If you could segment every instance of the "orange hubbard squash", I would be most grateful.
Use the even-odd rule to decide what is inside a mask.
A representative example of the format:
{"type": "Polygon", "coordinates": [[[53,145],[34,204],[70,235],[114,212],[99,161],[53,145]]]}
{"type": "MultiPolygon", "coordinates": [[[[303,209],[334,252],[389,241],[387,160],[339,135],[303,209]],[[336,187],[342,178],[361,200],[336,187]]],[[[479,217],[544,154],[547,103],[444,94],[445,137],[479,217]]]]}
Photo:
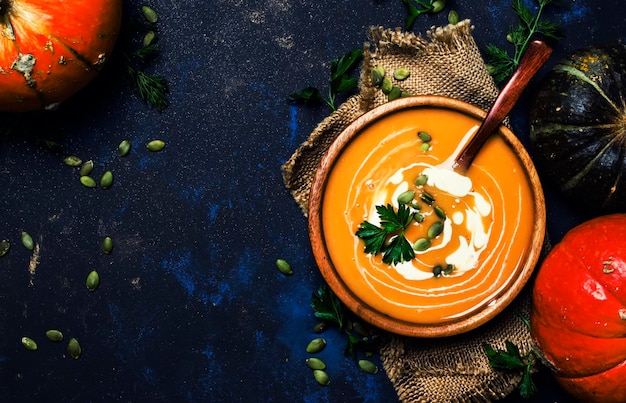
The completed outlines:
{"type": "Polygon", "coordinates": [[[20,112],[54,107],[74,94],[86,85],[94,78],[111,55],[121,27],[122,0],[0,0],[0,111],[11,112],[20,112]]]}
{"type": "Polygon", "coordinates": [[[592,219],[570,230],[548,255],[538,272],[533,291],[533,307],[531,317],[531,334],[545,361],[550,365],[559,384],[580,401],[591,402],[626,402],[626,332],[626,214],[612,214],[592,219]]]}

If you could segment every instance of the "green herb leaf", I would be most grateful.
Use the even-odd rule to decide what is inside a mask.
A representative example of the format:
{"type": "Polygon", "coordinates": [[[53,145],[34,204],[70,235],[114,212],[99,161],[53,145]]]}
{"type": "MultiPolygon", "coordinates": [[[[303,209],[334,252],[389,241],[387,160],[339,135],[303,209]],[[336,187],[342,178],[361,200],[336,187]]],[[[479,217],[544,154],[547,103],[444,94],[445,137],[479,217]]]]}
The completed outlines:
{"type": "Polygon", "coordinates": [[[490,364],[493,368],[505,370],[522,371],[522,378],[519,385],[520,395],[525,398],[531,397],[537,390],[532,378],[532,367],[535,358],[535,354],[532,350],[524,356],[521,356],[518,346],[506,339],[505,344],[506,350],[495,349],[487,343],[483,343],[482,347],[487,355],[490,364]]]}
{"type": "Polygon", "coordinates": [[[417,0],[402,0],[406,7],[408,15],[405,20],[405,28],[408,30],[412,29],[415,21],[419,15],[426,13],[432,12],[434,8],[432,4],[434,0],[429,0],[428,2],[417,0]]]}
{"type": "Polygon", "coordinates": [[[335,294],[331,291],[329,287],[324,285],[319,287],[316,293],[312,293],[311,306],[314,311],[315,316],[320,319],[325,320],[339,327],[340,330],[344,328],[345,313],[344,306],[335,294]]]}
{"type": "Polygon", "coordinates": [[[330,77],[329,81],[328,98],[325,98],[317,88],[309,86],[304,88],[301,92],[289,94],[288,102],[295,104],[304,104],[316,102],[324,102],[334,110],[337,109],[336,99],[338,95],[348,93],[358,87],[358,80],[350,75],[353,70],[361,61],[363,54],[362,49],[355,49],[331,61],[330,77]]]}
{"type": "Polygon", "coordinates": [[[507,35],[507,39],[514,47],[513,57],[505,50],[491,44],[486,47],[485,51],[485,55],[489,65],[489,69],[496,82],[501,82],[509,78],[518,66],[522,56],[532,39],[537,35],[541,35],[551,39],[560,39],[562,36],[558,24],[550,22],[542,17],[545,7],[553,2],[553,0],[537,0],[538,6],[537,12],[535,15],[522,0],[512,0],[512,7],[519,19],[519,24],[515,27],[510,29],[507,35]]]}

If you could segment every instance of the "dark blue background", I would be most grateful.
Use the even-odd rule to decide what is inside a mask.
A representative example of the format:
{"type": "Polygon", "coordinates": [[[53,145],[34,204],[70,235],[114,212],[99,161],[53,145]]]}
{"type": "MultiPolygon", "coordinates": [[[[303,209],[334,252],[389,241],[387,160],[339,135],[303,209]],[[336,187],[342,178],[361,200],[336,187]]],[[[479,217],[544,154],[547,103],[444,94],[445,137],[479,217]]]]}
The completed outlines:
{"type": "MultiPolygon", "coordinates": [[[[344,338],[334,330],[324,334],[330,344],[319,356],[327,362],[331,385],[319,387],[304,362],[315,319],[309,306],[311,293],[323,283],[310,252],[306,221],[283,186],[280,166],[330,111],[327,107],[298,107],[287,104],[286,96],[310,84],[326,91],[330,60],[365,43],[369,26],[402,27],[406,13],[401,0],[332,1],[328,0],[209,0],[205,1],[153,0],[149,3],[159,14],[160,57],[149,65],[149,70],[168,78],[170,107],[162,113],[145,105],[130,87],[119,53],[99,79],[55,112],[29,114],[16,121],[14,115],[0,115],[3,134],[0,149],[0,237],[12,241],[10,254],[0,259],[0,402],[58,402],[355,401],[393,401],[397,397],[383,371],[373,376],[362,373],[350,359],[343,357],[344,338]],[[75,170],[64,165],[61,158],[70,153],[96,162],[95,177],[110,168],[115,174],[115,185],[109,190],[83,188],[75,170]],[[53,327],[80,341],[84,352],[78,361],[67,357],[65,342],[57,345],[45,339],[44,332],[53,327]],[[20,231],[28,231],[40,245],[40,260],[32,277],[27,271],[31,253],[19,244],[20,231]],[[91,294],[85,287],[85,277],[94,268],[101,273],[101,287],[91,294]],[[280,257],[292,262],[294,276],[284,277],[273,264],[280,257]],[[149,153],[143,145],[156,137],[168,143],[162,153],[149,153]],[[119,158],[116,146],[127,137],[135,145],[129,157],[119,158]],[[116,247],[110,256],[98,250],[103,237],[112,236],[116,247]],[[38,341],[39,351],[26,351],[19,341],[25,335],[38,341]],[[47,147],[42,140],[54,140],[61,149],[47,147]]],[[[555,45],[555,54],[540,76],[565,53],[586,45],[625,39],[621,1],[562,1],[563,7],[550,7],[546,16],[561,23],[566,37],[555,45]]],[[[491,42],[504,47],[506,28],[517,23],[508,0],[449,1],[448,5],[475,25],[474,37],[481,49],[491,42]]],[[[549,233],[555,242],[582,218],[566,208],[547,184],[549,233]]],[[[132,49],[142,38],[129,28],[142,2],[125,0],[125,31],[117,50],[132,49]]],[[[536,401],[567,401],[546,372],[537,376],[540,390],[536,401]]],[[[526,95],[513,114],[514,130],[527,142],[526,106],[531,95],[526,95]]],[[[423,34],[432,25],[445,25],[447,12],[417,18],[413,31],[423,34]]]]}

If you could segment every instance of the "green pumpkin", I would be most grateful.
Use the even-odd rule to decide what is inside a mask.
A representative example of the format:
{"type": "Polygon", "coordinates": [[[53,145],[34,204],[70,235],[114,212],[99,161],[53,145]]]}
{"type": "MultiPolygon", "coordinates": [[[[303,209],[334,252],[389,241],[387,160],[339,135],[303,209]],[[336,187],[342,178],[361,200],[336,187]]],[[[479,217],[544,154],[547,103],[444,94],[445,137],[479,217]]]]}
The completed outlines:
{"type": "Polygon", "coordinates": [[[626,212],[626,119],[626,47],[617,44],[609,46],[585,48],[574,52],[557,64],[540,84],[538,93],[530,107],[530,136],[537,167],[541,177],[556,184],[567,200],[589,211],[600,213],[617,212],[626,212]]]}

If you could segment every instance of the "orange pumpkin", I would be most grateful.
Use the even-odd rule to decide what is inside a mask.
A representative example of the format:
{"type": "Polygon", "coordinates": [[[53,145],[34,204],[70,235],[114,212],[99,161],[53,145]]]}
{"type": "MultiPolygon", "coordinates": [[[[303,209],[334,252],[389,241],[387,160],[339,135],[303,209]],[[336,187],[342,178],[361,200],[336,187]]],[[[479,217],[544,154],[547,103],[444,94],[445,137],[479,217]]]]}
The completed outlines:
{"type": "Polygon", "coordinates": [[[111,55],[120,30],[122,11],[122,0],[0,0],[0,111],[19,112],[53,107],[74,94],[94,78],[111,55]]]}
{"type": "Polygon", "coordinates": [[[531,316],[531,333],[536,344],[545,359],[551,366],[559,384],[576,398],[586,402],[626,402],[626,300],[626,214],[614,214],[595,218],[580,225],[568,232],[561,242],[553,248],[539,270],[533,290],[533,308],[531,316]]]}

